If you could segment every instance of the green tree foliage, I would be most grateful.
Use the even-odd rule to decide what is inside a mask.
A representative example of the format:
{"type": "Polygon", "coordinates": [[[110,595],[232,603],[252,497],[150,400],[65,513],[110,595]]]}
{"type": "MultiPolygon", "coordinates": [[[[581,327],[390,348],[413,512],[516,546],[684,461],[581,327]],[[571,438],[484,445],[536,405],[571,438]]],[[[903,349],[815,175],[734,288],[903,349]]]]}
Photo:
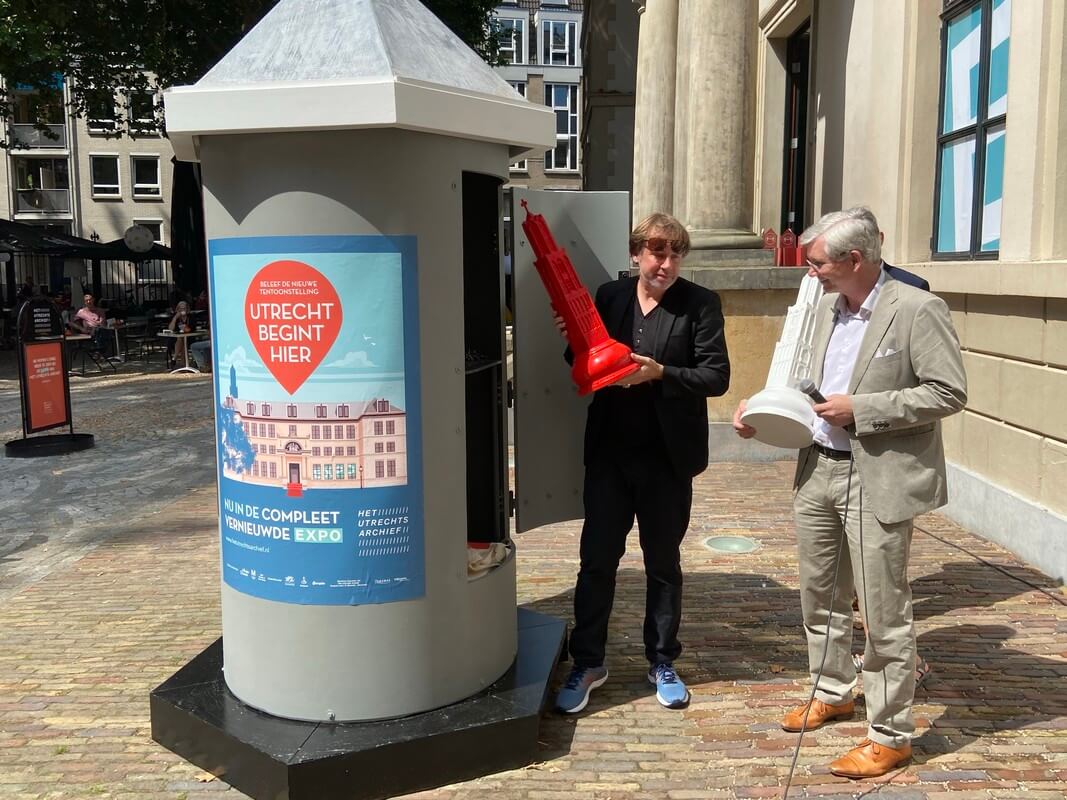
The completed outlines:
{"type": "MultiPolygon", "coordinates": [[[[146,111],[129,99],[172,86],[194,83],[240,40],[279,0],[0,0],[0,75],[5,80],[0,91],[0,121],[11,117],[13,92],[36,88],[46,95],[58,74],[65,75],[71,88],[70,112],[79,116],[94,115],[94,109],[109,108],[112,95],[119,89],[115,131],[123,130],[125,122],[137,119],[139,130],[159,130],[163,128],[162,108],[153,108],[151,125],[141,123],[146,111]]],[[[421,0],[433,12],[488,62],[496,63],[498,44],[491,25],[491,13],[497,0],[421,0]]]]}

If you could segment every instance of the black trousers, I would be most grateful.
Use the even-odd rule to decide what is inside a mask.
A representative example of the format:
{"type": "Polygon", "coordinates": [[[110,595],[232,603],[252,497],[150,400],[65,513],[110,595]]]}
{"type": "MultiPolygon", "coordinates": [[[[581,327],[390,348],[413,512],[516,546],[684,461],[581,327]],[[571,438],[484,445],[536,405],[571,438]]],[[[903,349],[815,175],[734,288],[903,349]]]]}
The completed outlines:
{"type": "Polygon", "coordinates": [[[574,601],[576,622],[570,638],[570,652],[576,667],[597,667],[604,663],[608,624],[614,598],[618,565],[625,552],[626,539],[637,517],[646,575],[646,604],[643,634],[646,658],[653,664],[674,661],[683,650],[677,636],[681,616],[683,583],[679,548],[689,523],[692,500],[692,480],[677,477],[664,453],[642,453],[620,458],[608,457],[595,460],[586,467],[584,490],[585,517],[580,546],[580,567],[574,601]]]}

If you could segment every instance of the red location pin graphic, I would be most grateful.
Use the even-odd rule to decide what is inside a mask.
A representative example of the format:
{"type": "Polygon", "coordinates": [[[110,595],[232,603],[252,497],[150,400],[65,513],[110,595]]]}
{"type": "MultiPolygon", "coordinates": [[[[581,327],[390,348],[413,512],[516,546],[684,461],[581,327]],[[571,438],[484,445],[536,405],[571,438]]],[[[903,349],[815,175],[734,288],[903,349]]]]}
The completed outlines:
{"type": "Polygon", "coordinates": [[[292,260],[279,260],[264,266],[253,278],[246,293],[245,306],[246,327],[251,340],[262,361],[281,386],[292,396],[323,360],[336,339],[342,325],[342,309],[336,290],[325,276],[308,264],[292,260]]]}

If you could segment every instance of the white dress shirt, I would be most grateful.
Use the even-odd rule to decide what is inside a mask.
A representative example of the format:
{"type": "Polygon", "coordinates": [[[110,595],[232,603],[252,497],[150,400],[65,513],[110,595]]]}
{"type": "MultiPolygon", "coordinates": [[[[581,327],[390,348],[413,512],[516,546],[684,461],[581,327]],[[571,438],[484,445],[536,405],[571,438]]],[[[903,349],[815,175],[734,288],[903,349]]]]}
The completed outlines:
{"type": "MultiPolygon", "coordinates": [[[[848,394],[848,388],[862,341],[881,289],[886,279],[886,272],[881,269],[876,283],[855,314],[849,311],[845,295],[839,295],[836,302],[833,327],[824,360],[820,391],[825,398],[835,394],[848,394]]],[[[813,428],[813,441],[826,447],[838,450],[851,450],[849,435],[844,428],[833,426],[817,416],[813,428]]]]}

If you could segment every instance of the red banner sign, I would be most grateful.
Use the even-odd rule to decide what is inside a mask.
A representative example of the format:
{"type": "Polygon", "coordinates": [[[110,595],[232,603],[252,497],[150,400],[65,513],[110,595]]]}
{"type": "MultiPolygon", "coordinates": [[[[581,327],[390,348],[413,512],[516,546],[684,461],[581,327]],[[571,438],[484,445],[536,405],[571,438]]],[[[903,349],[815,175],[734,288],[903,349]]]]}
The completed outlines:
{"type": "Polygon", "coordinates": [[[23,380],[27,412],[27,434],[66,425],[70,422],[67,404],[67,377],[64,367],[63,341],[26,342],[23,352],[24,375],[23,380]]]}

